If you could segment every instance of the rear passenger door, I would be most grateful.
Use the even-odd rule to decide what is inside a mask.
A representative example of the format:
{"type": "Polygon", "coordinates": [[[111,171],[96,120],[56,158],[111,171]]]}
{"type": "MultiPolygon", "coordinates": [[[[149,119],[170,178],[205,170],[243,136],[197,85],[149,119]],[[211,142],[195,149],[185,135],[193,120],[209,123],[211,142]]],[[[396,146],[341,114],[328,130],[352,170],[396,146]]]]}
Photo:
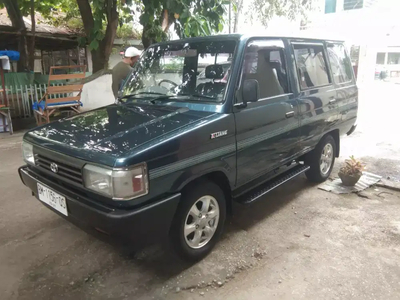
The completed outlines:
{"type": "Polygon", "coordinates": [[[239,88],[236,97],[236,103],[234,108],[237,137],[237,186],[242,185],[272,170],[283,163],[289,161],[298,150],[298,120],[297,103],[289,84],[289,80],[286,55],[286,49],[282,40],[278,39],[260,39],[251,39],[246,45],[239,88]],[[241,90],[246,80],[258,81],[259,88],[259,96],[257,102],[248,102],[246,106],[242,102],[241,90]]]}
{"type": "Polygon", "coordinates": [[[332,129],[337,121],[338,117],[336,98],[336,93],[329,70],[327,57],[324,43],[319,41],[312,42],[296,41],[290,40],[295,60],[299,90],[298,97],[300,125],[300,143],[302,151],[306,152],[314,148],[321,138],[324,133],[332,129]]]}
{"type": "MultiPolygon", "coordinates": [[[[357,100],[358,92],[353,73],[351,62],[343,44],[338,42],[328,42],[326,45],[333,79],[336,90],[336,103],[338,107],[339,129],[342,130],[342,123],[344,130],[348,130],[348,126],[346,126],[346,122],[353,122],[357,115],[357,100]]],[[[343,134],[347,132],[340,132],[343,134]]]]}

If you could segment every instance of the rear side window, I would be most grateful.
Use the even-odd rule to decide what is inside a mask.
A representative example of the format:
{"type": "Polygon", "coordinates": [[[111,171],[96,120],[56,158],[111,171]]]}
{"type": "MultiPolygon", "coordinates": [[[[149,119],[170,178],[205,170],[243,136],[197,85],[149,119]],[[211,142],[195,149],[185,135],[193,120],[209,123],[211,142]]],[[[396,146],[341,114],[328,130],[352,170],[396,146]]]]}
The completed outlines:
{"type": "Polygon", "coordinates": [[[352,77],[352,67],[349,59],[346,53],[345,48],[342,44],[328,44],[327,47],[328,54],[331,68],[334,82],[337,83],[342,83],[351,81],[352,77]]]}
{"type": "Polygon", "coordinates": [[[316,87],[328,85],[330,82],[323,45],[313,44],[295,44],[293,45],[299,79],[299,82],[301,89],[308,89],[316,87]]]}

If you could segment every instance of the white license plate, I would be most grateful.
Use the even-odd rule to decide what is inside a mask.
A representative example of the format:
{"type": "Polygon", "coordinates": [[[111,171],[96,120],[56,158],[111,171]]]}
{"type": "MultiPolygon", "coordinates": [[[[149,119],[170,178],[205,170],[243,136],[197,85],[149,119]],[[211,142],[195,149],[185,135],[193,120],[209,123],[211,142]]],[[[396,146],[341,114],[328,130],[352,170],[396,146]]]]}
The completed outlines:
{"type": "Polygon", "coordinates": [[[46,187],[39,183],[37,183],[38,193],[39,199],[43,202],[49,205],[53,208],[66,216],[68,216],[67,206],[65,197],[61,195],[46,187]]]}

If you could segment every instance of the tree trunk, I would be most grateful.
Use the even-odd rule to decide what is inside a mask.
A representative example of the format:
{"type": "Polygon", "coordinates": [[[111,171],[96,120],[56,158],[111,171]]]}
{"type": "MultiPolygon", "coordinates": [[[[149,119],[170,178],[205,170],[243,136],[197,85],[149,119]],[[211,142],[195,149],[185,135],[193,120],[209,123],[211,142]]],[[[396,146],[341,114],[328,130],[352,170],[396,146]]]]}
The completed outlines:
{"type": "MultiPolygon", "coordinates": [[[[93,74],[103,69],[108,68],[108,64],[109,58],[111,54],[116,33],[118,25],[117,0],[106,0],[104,7],[104,12],[106,15],[107,23],[105,35],[103,39],[99,41],[99,45],[97,49],[91,50],[92,58],[93,70],[93,74]]],[[[88,0],[77,0],[77,2],[81,15],[86,35],[90,44],[91,40],[89,39],[92,35],[94,28],[95,22],[90,4],[88,0]]]]}
{"type": "Polygon", "coordinates": [[[27,68],[27,50],[26,35],[27,31],[20,9],[18,5],[18,1],[12,0],[2,0],[7,10],[8,15],[11,21],[13,27],[17,30],[18,34],[18,50],[20,53],[20,59],[17,64],[17,72],[24,72],[27,68]]]}
{"type": "Polygon", "coordinates": [[[92,50],[91,52],[92,58],[93,74],[108,67],[108,57],[106,58],[105,54],[102,50],[100,46],[97,50],[92,50]]]}
{"type": "Polygon", "coordinates": [[[239,28],[238,29],[239,21],[239,17],[241,13],[241,11],[243,7],[243,0],[236,0],[235,2],[237,10],[236,11],[234,15],[234,22],[233,33],[237,33],[239,28]]]}
{"type": "Polygon", "coordinates": [[[102,69],[108,68],[109,57],[110,57],[113,47],[118,25],[119,16],[117,10],[117,0],[107,0],[107,25],[105,34],[104,38],[101,42],[99,48],[102,52],[104,56],[104,61],[102,69]]]}
{"type": "Polygon", "coordinates": [[[145,49],[146,49],[152,44],[156,41],[150,37],[148,32],[150,28],[148,27],[150,26],[144,26],[143,28],[142,37],[142,41],[144,48],[145,49]]]}
{"type": "Polygon", "coordinates": [[[31,20],[31,32],[32,36],[31,37],[30,46],[28,50],[29,58],[29,66],[31,71],[34,71],[35,51],[35,35],[36,25],[34,7],[35,3],[33,2],[36,0],[31,0],[31,6],[30,10],[31,20]]]}

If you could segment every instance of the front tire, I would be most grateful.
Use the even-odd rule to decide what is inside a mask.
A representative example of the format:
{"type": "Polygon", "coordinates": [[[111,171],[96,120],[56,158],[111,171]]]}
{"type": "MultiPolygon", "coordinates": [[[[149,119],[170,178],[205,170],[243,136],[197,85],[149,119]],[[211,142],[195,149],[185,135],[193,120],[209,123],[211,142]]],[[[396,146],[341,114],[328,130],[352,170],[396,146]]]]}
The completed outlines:
{"type": "Polygon", "coordinates": [[[170,233],[170,238],[173,246],[179,255],[183,258],[189,260],[196,261],[201,259],[208,255],[217,242],[222,232],[226,217],[226,201],[225,196],[221,188],[214,183],[209,181],[201,180],[193,184],[184,190],[182,194],[181,202],[177,210],[170,233]]]}
{"type": "Polygon", "coordinates": [[[308,154],[304,162],[309,165],[310,169],[306,173],[307,177],[310,181],[320,183],[325,181],[330,175],[332,171],[335,160],[336,147],[336,143],[334,139],[331,135],[327,135],[321,140],[313,151],[308,154]]]}

